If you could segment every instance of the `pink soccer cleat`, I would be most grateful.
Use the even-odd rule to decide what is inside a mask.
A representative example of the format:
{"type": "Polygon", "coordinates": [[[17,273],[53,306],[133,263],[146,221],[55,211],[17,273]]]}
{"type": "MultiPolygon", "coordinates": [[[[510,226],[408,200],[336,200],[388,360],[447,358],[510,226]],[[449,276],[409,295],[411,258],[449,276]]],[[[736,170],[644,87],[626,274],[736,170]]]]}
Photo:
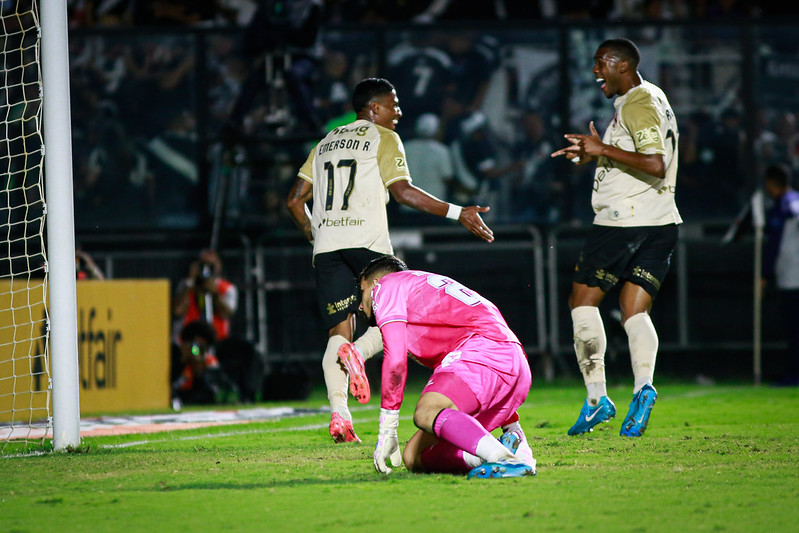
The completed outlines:
{"type": "Polygon", "coordinates": [[[331,436],[336,443],[347,442],[361,442],[361,440],[355,433],[353,427],[352,422],[344,419],[338,413],[334,412],[331,416],[331,420],[329,428],[329,432],[331,436]]]}
{"type": "Polygon", "coordinates": [[[359,403],[364,404],[368,403],[370,399],[370,388],[368,379],[366,373],[363,358],[355,347],[353,343],[346,343],[341,346],[338,351],[338,356],[340,360],[345,366],[349,375],[349,386],[352,396],[356,398],[359,403]]]}

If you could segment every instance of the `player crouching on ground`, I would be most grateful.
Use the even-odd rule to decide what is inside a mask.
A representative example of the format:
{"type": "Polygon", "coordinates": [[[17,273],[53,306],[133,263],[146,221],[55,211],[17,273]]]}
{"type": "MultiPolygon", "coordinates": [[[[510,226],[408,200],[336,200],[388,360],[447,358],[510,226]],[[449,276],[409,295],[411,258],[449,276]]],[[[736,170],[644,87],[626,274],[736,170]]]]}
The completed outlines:
{"type": "Polygon", "coordinates": [[[436,274],[408,269],[404,262],[392,255],[373,260],[360,274],[358,281],[362,295],[360,309],[373,325],[380,327],[383,339],[384,356],[382,370],[381,409],[378,440],[374,454],[374,465],[380,473],[391,473],[387,460],[396,468],[403,461],[408,469],[415,472],[434,472],[469,473],[470,478],[516,477],[536,474],[535,461],[519,424],[516,410],[526,400],[531,384],[531,374],[527,358],[518,339],[493,303],[452,279],[436,274]],[[401,455],[397,435],[400,407],[403,401],[409,353],[414,360],[433,370],[414,411],[414,423],[420,430],[414,434],[401,455]],[[489,432],[501,426],[505,432],[499,441],[489,432]]]}

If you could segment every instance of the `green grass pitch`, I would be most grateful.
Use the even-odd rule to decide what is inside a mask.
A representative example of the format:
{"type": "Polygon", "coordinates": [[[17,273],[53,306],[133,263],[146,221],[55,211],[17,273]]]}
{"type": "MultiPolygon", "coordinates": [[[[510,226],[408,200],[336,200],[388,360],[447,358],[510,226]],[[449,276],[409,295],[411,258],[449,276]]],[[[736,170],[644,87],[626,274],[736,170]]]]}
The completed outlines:
{"type": "MultiPolygon", "coordinates": [[[[729,531],[754,532],[799,530],[799,390],[741,385],[702,385],[656,382],[660,395],[644,438],[623,438],[617,433],[631,396],[629,385],[609,389],[619,411],[618,418],[596,428],[592,434],[575,437],[565,435],[581,407],[585,390],[573,382],[558,385],[535,384],[519,415],[539,464],[537,477],[502,480],[467,480],[465,476],[409,474],[402,468],[385,478],[374,471],[371,460],[377,432],[378,398],[363,407],[352,401],[354,422],[363,444],[334,444],[327,434],[327,415],[319,414],[273,421],[152,434],[85,438],[82,453],[19,455],[8,446],[0,462],[0,523],[5,532],[49,531],[289,531],[452,532],[489,531],[611,531],[632,532],[729,531]]],[[[406,442],[414,430],[410,417],[422,384],[411,384],[401,415],[399,439],[406,442]]],[[[322,390],[316,390],[308,401],[291,405],[317,408],[326,404],[322,390]]]]}

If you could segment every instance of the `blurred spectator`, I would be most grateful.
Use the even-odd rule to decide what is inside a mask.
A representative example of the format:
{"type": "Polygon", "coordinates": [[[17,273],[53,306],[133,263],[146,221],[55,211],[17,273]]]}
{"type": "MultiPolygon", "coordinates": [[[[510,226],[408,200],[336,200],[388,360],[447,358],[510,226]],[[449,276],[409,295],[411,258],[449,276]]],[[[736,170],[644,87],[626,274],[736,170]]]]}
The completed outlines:
{"type": "Polygon", "coordinates": [[[123,122],[119,121],[113,112],[109,112],[106,116],[100,115],[89,126],[85,140],[93,147],[89,153],[79,175],[75,195],[77,218],[79,223],[87,223],[85,216],[96,222],[134,223],[148,214],[155,202],[153,177],[146,157],[135,141],[123,128],[123,122]]]}
{"type": "Polygon", "coordinates": [[[490,128],[486,116],[481,112],[472,112],[468,110],[468,102],[450,96],[445,103],[445,112],[454,118],[448,124],[444,139],[451,151],[455,173],[454,198],[455,203],[474,203],[480,205],[492,205],[492,211],[486,213],[486,220],[497,220],[496,216],[508,218],[510,212],[509,183],[501,178],[505,178],[520,170],[524,166],[524,161],[503,162],[500,157],[502,153],[490,128]]]}
{"type": "Polygon", "coordinates": [[[452,83],[449,89],[458,92],[461,98],[466,101],[469,110],[477,111],[482,108],[487,89],[494,73],[500,67],[499,44],[497,39],[491,36],[476,32],[459,31],[448,35],[447,44],[448,52],[452,62],[451,71],[452,83]]]}
{"type": "Polygon", "coordinates": [[[216,339],[213,328],[203,321],[195,321],[186,325],[181,332],[179,345],[173,352],[171,376],[172,390],[172,405],[175,410],[180,410],[183,404],[208,404],[233,403],[238,400],[238,388],[223,370],[215,354],[214,346],[216,339]]]}
{"type": "Polygon", "coordinates": [[[452,85],[452,60],[448,53],[434,40],[432,32],[413,32],[408,38],[389,51],[387,58],[387,77],[395,81],[397,94],[401,96],[400,104],[404,115],[410,119],[397,123],[396,131],[402,137],[412,137],[414,121],[424,113],[432,113],[441,117],[443,98],[452,85]]]}
{"type": "Polygon", "coordinates": [[[788,341],[788,367],[780,384],[788,386],[799,386],[799,193],[791,187],[791,171],[786,165],[773,165],[768,167],[765,174],[765,192],[772,201],[772,206],[766,211],[766,236],[762,272],[763,286],[774,283],[779,294],[780,311],[784,322],[784,331],[788,341]]]}
{"type": "Polygon", "coordinates": [[[234,105],[224,131],[227,142],[235,142],[241,139],[244,120],[258,94],[264,90],[267,112],[262,121],[265,126],[274,128],[279,135],[294,131],[319,133],[323,122],[314,104],[313,89],[318,78],[321,52],[319,33],[323,15],[323,4],[321,0],[261,0],[244,36],[243,55],[255,65],[243,84],[238,98],[234,105]]]}
{"type": "Polygon", "coordinates": [[[514,222],[553,223],[559,221],[560,213],[561,196],[565,191],[564,183],[556,178],[556,163],[550,156],[555,147],[549,134],[550,130],[539,113],[527,112],[521,119],[521,127],[524,137],[513,149],[514,160],[523,161],[523,166],[515,179],[511,181],[510,195],[511,217],[514,222]]]}
{"type": "Polygon", "coordinates": [[[350,99],[350,81],[347,76],[350,68],[349,59],[345,53],[329,49],[323,58],[323,68],[319,85],[317,97],[325,125],[325,129],[328,131],[339,125],[347,124],[355,120],[355,113],[351,110],[350,99]]]}
{"type": "Polygon", "coordinates": [[[89,253],[85,252],[79,244],[76,244],[75,248],[76,260],[76,280],[103,280],[105,277],[102,271],[95,262],[89,253]]]}
{"type": "Polygon", "coordinates": [[[133,21],[136,26],[191,26],[214,21],[221,8],[215,0],[145,0],[133,2],[133,21]]]}
{"type": "MultiPolygon", "coordinates": [[[[437,198],[444,200],[450,197],[448,189],[452,184],[454,170],[449,150],[440,140],[440,118],[431,113],[427,113],[420,116],[416,121],[415,130],[416,136],[404,143],[408,167],[414,184],[437,198]]],[[[412,224],[423,224],[427,225],[436,223],[439,219],[433,219],[427,214],[401,204],[399,209],[401,217],[401,223],[412,224]]]]}
{"type": "Polygon", "coordinates": [[[222,263],[216,251],[208,249],[201,252],[198,259],[191,263],[188,274],[178,285],[173,306],[173,314],[175,318],[180,320],[180,328],[184,328],[190,323],[201,320],[213,325],[217,340],[221,341],[229,337],[231,331],[230,320],[237,308],[238,302],[238,292],[236,286],[222,276],[222,263]]]}
{"type": "Polygon", "coordinates": [[[459,2],[451,0],[432,0],[424,11],[414,16],[412,21],[422,24],[430,23],[434,21],[457,20],[477,21],[492,20],[531,20],[553,15],[555,11],[555,3],[547,0],[530,1],[496,0],[488,2],[459,2]]]}

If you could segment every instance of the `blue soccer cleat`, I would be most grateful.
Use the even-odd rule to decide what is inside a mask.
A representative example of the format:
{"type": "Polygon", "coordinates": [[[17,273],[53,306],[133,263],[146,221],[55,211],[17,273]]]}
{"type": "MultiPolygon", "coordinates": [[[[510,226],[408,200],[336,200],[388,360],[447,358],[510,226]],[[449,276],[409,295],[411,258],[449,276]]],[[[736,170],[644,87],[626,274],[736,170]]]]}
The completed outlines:
{"type": "Polygon", "coordinates": [[[467,476],[468,479],[478,478],[482,479],[501,478],[532,476],[536,474],[535,467],[518,462],[506,460],[501,460],[493,463],[485,463],[472,469],[467,476]]]}
{"type": "Polygon", "coordinates": [[[502,445],[515,455],[517,459],[523,463],[532,467],[534,471],[532,475],[536,475],[536,460],[533,455],[532,450],[523,435],[516,431],[506,431],[498,439],[502,445]]]}
{"type": "Polygon", "coordinates": [[[627,414],[622,424],[620,436],[637,437],[642,436],[647,427],[650,415],[658,395],[656,389],[652,386],[648,384],[643,387],[634,395],[627,414]]]}
{"type": "Polygon", "coordinates": [[[578,435],[592,431],[593,427],[616,416],[616,409],[614,403],[606,396],[602,396],[599,400],[596,406],[591,406],[586,399],[577,421],[568,431],[568,435],[578,435]]]}

